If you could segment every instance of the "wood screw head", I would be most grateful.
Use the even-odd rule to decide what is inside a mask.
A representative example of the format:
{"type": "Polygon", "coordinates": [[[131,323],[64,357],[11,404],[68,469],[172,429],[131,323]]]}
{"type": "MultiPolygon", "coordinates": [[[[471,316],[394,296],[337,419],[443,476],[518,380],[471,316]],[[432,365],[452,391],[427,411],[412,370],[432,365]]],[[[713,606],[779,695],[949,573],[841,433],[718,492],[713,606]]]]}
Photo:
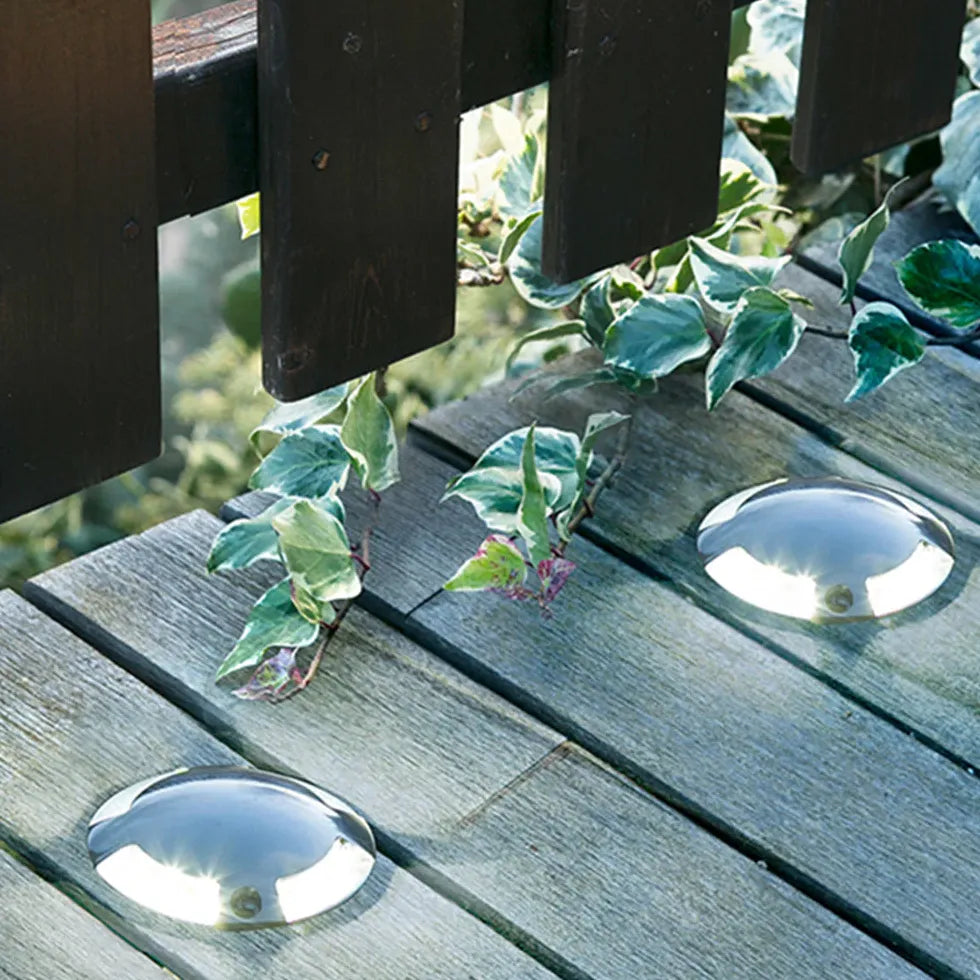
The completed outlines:
{"type": "Polygon", "coordinates": [[[313,166],[320,171],[326,170],[328,165],[330,156],[329,152],[324,149],[319,149],[314,155],[312,159],[313,166]]]}
{"type": "Polygon", "coordinates": [[[346,54],[354,55],[360,52],[362,45],[362,39],[357,33],[348,33],[344,39],[343,44],[343,49],[346,54]]]}
{"type": "Polygon", "coordinates": [[[418,132],[423,133],[429,131],[432,125],[433,119],[433,114],[427,111],[421,113],[416,117],[415,124],[415,128],[418,132]]]}
{"type": "Polygon", "coordinates": [[[141,229],[139,223],[134,219],[129,219],[124,225],[122,229],[122,236],[124,241],[132,241],[139,237],[141,229]]]}

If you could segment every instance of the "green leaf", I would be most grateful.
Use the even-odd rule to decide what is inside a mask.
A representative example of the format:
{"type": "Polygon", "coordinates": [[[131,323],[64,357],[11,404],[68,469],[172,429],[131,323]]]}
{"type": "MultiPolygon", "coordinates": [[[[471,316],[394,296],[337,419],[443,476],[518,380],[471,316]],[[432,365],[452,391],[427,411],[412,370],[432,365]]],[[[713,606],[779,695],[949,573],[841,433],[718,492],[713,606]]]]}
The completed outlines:
{"type": "Polygon", "coordinates": [[[912,327],[899,309],[886,302],[875,302],[867,305],[854,317],[848,335],[848,343],[854,356],[857,381],[847,398],[848,403],[874,391],[900,372],[919,362],[925,353],[926,346],[918,332],[912,327]]]}
{"type": "Polygon", "coordinates": [[[906,291],[922,309],[933,316],[942,317],[958,328],[968,328],[980,320],[980,245],[966,243],[956,240],[948,239],[927,243],[914,249],[896,264],[899,280],[906,291]]]}
{"type": "Polygon", "coordinates": [[[587,339],[585,324],[580,320],[572,320],[570,321],[563,321],[536,329],[520,337],[509,353],[505,366],[507,371],[511,369],[519,353],[526,345],[536,342],[559,339],[571,336],[579,336],[587,339]]]}
{"type": "Polygon", "coordinates": [[[382,492],[400,480],[397,436],[393,421],[387,408],[376,392],[376,376],[372,373],[354,384],[347,402],[347,413],[340,430],[340,437],[349,454],[363,486],[378,493],[382,492]]]}
{"type": "Polygon", "coordinates": [[[571,503],[557,518],[557,526],[561,540],[568,540],[568,526],[585,500],[586,494],[588,472],[593,460],[595,444],[602,433],[627,421],[631,417],[615,411],[593,414],[588,419],[581,443],[581,448],[576,461],[577,489],[575,497],[571,503]]]}
{"type": "MultiPolygon", "coordinates": [[[[443,500],[457,495],[472,504],[480,518],[494,530],[509,534],[518,532],[518,513],[524,493],[522,462],[528,427],[507,434],[490,447],[469,471],[451,481],[443,500]]],[[[560,511],[574,499],[577,484],[576,461],[581,445],[576,434],[552,428],[536,428],[534,444],[536,466],[549,510],[560,511]]]]}
{"type": "Polygon", "coordinates": [[[506,538],[491,534],[483,543],[475,556],[464,563],[444,586],[445,591],[473,591],[506,590],[521,587],[526,580],[527,567],[523,556],[518,548],[506,538]]]}
{"type": "Polygon", "coordinates": [[[740,56],[729,66],[726,108],[732,116],[759,122],[765,122],[774,117],[791,119],[795,113],[797,87],[799,75],[797,69],[782,52],[773,52],[765,55],[751,53],[740,56]]]}
{"type": "Polygon", "coordinates": [[[709,410],[714,408],[725,394],[740,380],[763,376],[778,367],[795,349],[806,327],[805,321],[793,312],[788,302],[768,288],[756,287],[746,292],[740,301],[722,344],[709,364],[707,372],[707,402],[709,410]]]}
{"type": "Polygon", "coordinates": [[[252,489],[271,490],[281,495],[308,498],[325,497],[344,486],[350,466],[350,457],[340,437],[340,427],[331,426],[311,426],[285,436],[252,474],[249,485],[252,489]]]}
{"type": "Polygon", "coordinates": [[[503,215],[510,217],[521,218],[526,215],[539,196],[536,177],[541,155],[540,144],[536,135],[526,134],[523,151],[518,155],[510,158],[499,180],[499,187],[504,197],[504,202],[498,202],[498,208],[503,215]]]}
{"type": "Polygon", "coordinates": [[[251,433],[250,439],[254,447],[258,447],[259,439],[262,433],[269,433],[281,435],[299,430],[324,421],[343,404],[347,396],[348,388],[347,384],[342,384],[294,402],[277,404],[251,433]]]}
{"type": "Polygon", "coordinates": [[[261,274],[258,260],[242,264],[229,272],[222,282],[222,305],[221,316],[228,329],[252,350],[258,350],[261,345],[261,274]]]}
{"type": "Polygon", "coordinates": [[[278,537],[272,525],[272,520],[294,503],[290,498],[285,498],[274,503],[256,518],[236,520],[226,526],[217,534],[207,561],[207,570],[209,574],[224,570],[247,568],[259,560],[279,557],[278,537]]]}
{"type": "Polygon", "coordinates": [[[273,525],[279,536],[280,550],[296,594],[294,603],[304,618],[320,620],[332,618],[331,602],[355,598],[361,591],[361,585],[345,529],[333,514],[310,501],[301,500],[294,503],[290,509],[274,518],[273,525]]]}
{"type": "Polygon", "coordinates": [[[535,462],[535,426],[531,425],[526,437],[521,460],[522,486],[522,497],[518,512],[518,530],[527,545],[529,555],[535,564],[548,559],[551,555],[551,549],[547,522],[548,510],[543,487],[535,462]]]}
{"type": "Polygon", "coordinates": [[[963,32],[960,50],[960,57],[968,69],[970,79],[974,86],[980,87],[980,18],[967,21],[963,32]]]}
{"type": "Polygon", "coordinates": [[[543,214],[542,210],[533,210],[528,214],[514,223],[507,231],[502,240],[498,258],[499,265],[505,265],[521,240],[535,220],[543,214]]]}
{"type": "Polygon", "coordinates": [[[291,598],[290,581],[288,577],[268,590],[253,606],[243,631],[235,646],[217,670],[216,681],[237,671],[252,667],[260,663],[269,649],[276,647],[305,647],[314,642],[319,634],[319,625],[307,621],[296,611],[291,598]]]}
{"type": "MultiPolygon", "coordinates": [[[[718,201],[718,214],[723,215],[731,211],[736,210],[754,200],[769,189],[748,166],[739,160],[723,159],[721,165],[718,201]]],[[[682,240],[676,244],[686,250],[686,241],[682,240]]]]}
{"type": "Polygon", "coordinates": [[[243,240],[260,233],[260,193],[254,193],[236,201],[237,212],[243,240]]]}
{"type": "Polygon", "coordinates": [[[775,186],[778,182],[775,170],[764,153],[755,146],[742,131],[733,117],[726,112],[724,123],[722,151],[722,157],[741,161],[753,171],[763,184],[775,186]]]}
{"type": "Polygon", "coordinates": [[[952,120],[941,132],[940,137],[943,153],[944,163],[933,173],[933,185],[938,188],[971,226],[976,234],[980,235],[980,91],[970,91],[956,99],[953,108],[952,120]]]}
{"type": "Polygon", "coordinates": [[[544,276],[541,270],[541,252],[543,229],[543,217],[538,217],[531,224],[508,261],[510,276],[517,291],[526,302],[539,308],[559,309],[573,302],[586,287],[595,281],[602,274],[598,274],[567,284],[559,284],[544,276]]]}
{"type": "Polygon", "coordinates": [[[580,306],[580,315],[585,325],[587,337],[596,346],[601,348],[606,332],[616,315],[610,299],[611,276],[604,276],[584,293],[580,306]]]}
{"type": "Polygon", "coordinates": [[[644,379],[654,379],[667,376],[683,363],[699,358],[710,351],[711,345],[700,304],[691,297],[672,294],[659,294],[644,297],[615,321],[608,329],[603,350],[606,363],[627,370],[644,379]]]}
{"type": "Polygon", "coordinates": [[[840,300],[841,305],[847,304],[853,301],[860,278],[870,268],[874,254],[874,247],[879,237],[888,227],[890,220],[890,201],[894,192],[906,181],[901,181],[892,187],[879,208],[851,231],[841,243],[838,253],[838,260],[843,272],[843,282],[840,300]]]}
{"type": "Polygon", "coordinates": [[[707,304],[721,312],[732,313],[746,292],[756,287],[769,285],[775,277],[791,260],[790,255],[774,259],[757,256],[738,256],[717,247],[704,239],[693,237],[689,239],[692,270],[699,289],[707,304]]]}

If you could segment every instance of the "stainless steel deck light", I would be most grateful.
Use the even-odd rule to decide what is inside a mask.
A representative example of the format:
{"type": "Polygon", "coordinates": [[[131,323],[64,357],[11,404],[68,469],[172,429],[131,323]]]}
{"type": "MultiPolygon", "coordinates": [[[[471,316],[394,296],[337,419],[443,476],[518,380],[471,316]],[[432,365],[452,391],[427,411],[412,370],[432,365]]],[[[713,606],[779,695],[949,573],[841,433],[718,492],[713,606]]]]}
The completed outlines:
{"type": "Polygon", "coordinates": [[[761,609],[811,621],[849,621],[883,617],[909,607],[932,594],[945,581],[954,564],[954,544],[948,529],[935,515],[911,499],[887,489],[840,478],[779,480],[742,491],[720,503],[703,519],[696,543],[707,573],[727,591],[761,609]]]}
{"type": "Polygon", "coordinates": [[[366,822],[346,804],[313,785],[296,779],[245,768],[199,768],[178,771],[147,779],[115,794],[96,811],[89,824],[88,848],[96,870],[115,889],[142,906],[177,919],[227,929],[248,929],[289,924],[333,908],[348,899],[363,885],[372,870],[376,854],[373,836],[366,822]]]}

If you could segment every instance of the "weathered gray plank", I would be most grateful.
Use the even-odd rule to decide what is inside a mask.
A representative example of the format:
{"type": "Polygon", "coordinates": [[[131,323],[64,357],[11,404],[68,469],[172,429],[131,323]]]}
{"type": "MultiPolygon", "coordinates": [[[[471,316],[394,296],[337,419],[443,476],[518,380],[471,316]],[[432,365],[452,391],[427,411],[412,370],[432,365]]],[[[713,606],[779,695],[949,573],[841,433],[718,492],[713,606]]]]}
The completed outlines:
{"type": "Polygon", "coordinates": [[[657,962],[657,976],[823,977],[842,971],[849,976],[901,975],[910,969],[848,926],[568,744],[546,753],[505,784],[480,778],[511,757],[521,733],[514,721],[481,722],[479,714],[513,716],[514,710],[396,634],[358,614],[338,640],[316,685],[297,700],[275,709],[239,702],[210,682],[215,660],[249,599],[257,595],[270,576],[260,573],[208,582],[200,571],[215,521],[198,513],[88,557],[39,580],[48,596],[57,596],[59,615],[70,615],[77,629],[101,636],[120,656],[154,664],[160,682],[231,739],[360,800],[380,830],[470,900],[494,906],[498,915],[560,956],[572,975],[636,978],[657,962]],[[361,766],[352,782],[347,758],[335,758],[349,731],[361,766]],[[748,938],[768,936],[777,922],[781,936],[765,943],[748,938]],[[305,739],[288,744],[285,731],[303,731],[305,739]]]}
{"type": "MultiPolygon", "coordinates": [[[[956,537],[958,564],[946,585],[923,605],[882,622],[833,627],[815,626],[764,613],[729,596],[703,575],[692,533],[708,509],[736,489],[787,475],[810,476],[836,474],[895,486],[895,482],[735,391],[710,416],[704,409],[701,376],[677,376],[664,383],[659,394],[638,405],[630,459],[614,485],[602,498],[596,518],[586,526],[587,535],[656,576],[670,578],[677,587],[729,622],[871,704],[949,752],[980,768],[980,685],[976,670],[976,636],[980,627],[980,531],[975,523],[940,508],[956,537]]],[[[548,400],[537,399],[533,391],[508,401],[514,382],[430,414],[418,422],[418,431],[474,455],[505,431],[534,419],[581,430],[588,412],[619,403],[610,388],[548,400]]],[[[416,584],[417,591],[440,585],[435,575],[416,584]]],[[[583,366],[572,361],[554,370],[577,371],[583,366]]],[[[904,408],[895,415],[905,425],[912,409],[904,408]]],[[[408,514],[414,504],[407,500],[398,505],[408,514]]],[[[442,529],[448,518],[438,517],[442,529]]]]}
{"type": "MultiPolygon", "coordinates": [[[[911,322],[937,335],[949,335],[955,333],[948,325],[925,314],[911,299],[899,283],[893,264],[920,244],[938,239],[953,238],[974,243],[977,237],[956,211],[939,211],[936,201],[926,200],[892,215],[890,226],[877,242],[872,265],[862,278],[857,294],[866,300],[884,300],[899,306],[911,322]]],[[[823,243],[805,249],[797,254],[797,260],[803,267],[836,284],[841,282],[841,271],[837,259],[839,243],[823,243]]],[[[965,348],[974,354],[980,354],[980,344],[975,343],[965,348]]]]}
{"type": "MultiPolygon", "coordinates": [[[[3,796],[0,836],[77,892],[84,893],[125,936],[182,977],[222,980],[233,976],[363,978],[437,977],[451,980],[471,976],[542,978],[551,974],[498,935],[383,857],[365,888],[340,910],[287,929],[245,933],[228,933],[181,925],[138,909],[109,889],[91,869],[85,845],[86,820],[104,798],[136,779],[184,765],[241,763],[242,759],[205,732],[186,715],[12,593],[0,593],[0,648],[3,652],[4,683],[0,689],[0,784],[3,796]]],[[[183,652],[181,638],[176,638],[175,652],[183,652]]],[[[301,738],[301,731],[279,734],[301,738]]]]}
{"type": "MultiPolygon", "coordinates": [[[[929,352],[922,363],[900,375],[872,395],[848,405],[843,402],[854,380],[853,360],[846,343],[813,335],[805,336],[796,354],[771,376],[751,384],[748,390],[766,392],[822,428],[828,436],[850,453],[901,478],[907,484],[958,509],[977,522],[980,518],[980,360],[956,349],[937,348],[929,352]]],[[[837,305],[837,289],[814,275],[798,268],[789,268],[779,282],[812,298],[817,308],[805,313],[809,322],[846,331],[851,316],[837,305]]]]}
{"type": "MultiPolygon", "coordinates": [[[[564,591],[553,620],[543,620],[532,606],[489,597],[443,593],[424,604],[403,624],[435,649],[639,780],[786,868],[787,875],[885,934],[890,932],[963,976],[980,976],[980,912],[971,899],[980,870],[980,781],[871,713],[712,616],[672,588],[651,580],[583,539],[570,554],[581,565],[564,591]]],[[[431,536],[423,547],[417,531],[410,549],[398,545],[411,529],[385,522],[374,540],[374,568],[366,583],[392,607],[401,599],[387,591],[381,568],[389,563],[422,579],[442,553],[445,574],[482,539],[481,528],[467,506],[453,502],[438,508],[439,491],[453,470],[437,461],[419,462],[399,491],[412,500],[399,508],[431,536]]],[[[683,496],[696,476],[671,468],[629,510],[629,520],[656,536],[664,484],[683,496]]],[[[818,645],[825,639],[815,628],[781,623],[789,650],[805,649],[796,639],[810,637],[822,667],[837,661],[842,676],[865,657],[818,645]]],[[[901,663],[891,674],[879,664],[879,683],[902,681],[901,663]]],[[[483,417],[484,405],[470,404],[469,418],[483,417]]],[[[693,542],[682,535],[679,550],[693,554],[693,542]]],[[[959,637],[960,650],[977,635],[972,629],[959,637]]],[[[779,418],[746,403],[761,420],[779,418]]],[[[791,454],[812,440],[803,432],[791,454]]],[[[660,531],[675,541],[679,533],[670,525],[660,531]]],[[[973,659],[962,680],[975,675],[973,659]]],[[[686,506],[674,500],[674,516],[686,506]]],[[[836,455],[824,449],[825,464],[836,455]]]]}
{"type": "Polygon", "coordinates": [[[165,980],[161,968],[110,931],[57,890],[0,849],[0,892],[3,896],[3,931],[0,937],[0,978],[6,980],[100,980],[117,977],[135,980],[165,980]]]}

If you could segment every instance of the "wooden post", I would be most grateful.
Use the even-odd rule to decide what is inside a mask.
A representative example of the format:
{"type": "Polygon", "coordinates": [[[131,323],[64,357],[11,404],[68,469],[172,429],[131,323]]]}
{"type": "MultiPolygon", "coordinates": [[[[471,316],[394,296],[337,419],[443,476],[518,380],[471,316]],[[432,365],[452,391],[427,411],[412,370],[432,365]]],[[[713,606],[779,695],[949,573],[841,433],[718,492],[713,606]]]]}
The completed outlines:
{"type": "Polygon", "coordinates": [[[559,281],[569,281],[679,239],[712,223],[716,213],[732,0],[557,0],[554,36],[554,60],[550,93],[543,259],[544,272],[559,281]]]}
{"type": "Polygon", "coordinates": [[[965,17],[964,0],[808,0],[799,92],[791,159],[804,172],[817,175],[938,129],[949,121],[959,63],[958,50],[965,17]]]}
{"type": "Polygon", "coordinates": [[[148,3],[129,0],[7,0],[0,32],[0,467],[0,521],[150,460],[159,452],[161,428],[158,325],[154,105],[148,3]]]}
{"type": "Polygon", "coordinates": [[[453,333],[456,279],[455,237],[462,12],[462,0],[260,0],[258,56],[262,225],[264,382],[269,391],[281,399],[296,399],[448,339],[453,333]]]}

